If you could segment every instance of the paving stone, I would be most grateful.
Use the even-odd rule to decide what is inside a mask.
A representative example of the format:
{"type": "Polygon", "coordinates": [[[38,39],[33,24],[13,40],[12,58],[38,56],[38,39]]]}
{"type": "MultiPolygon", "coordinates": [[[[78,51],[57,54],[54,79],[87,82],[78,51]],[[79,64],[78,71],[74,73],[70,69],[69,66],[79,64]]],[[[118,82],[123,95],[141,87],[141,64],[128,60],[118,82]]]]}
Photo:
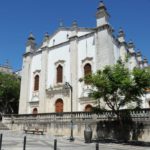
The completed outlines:
{"type": "MultiPolygon", "coordinates": [[[[57,143],[58,149],[56,150],[95,150],[95,143],[84,143],[84,139],[79,137],[75,137],[75,141],[71,142],[68,139],[68,137],[60,137],[52,136],[48,134],[44,135],[26,134],[23,133],[25,132],[10,131],[10,130],[8,131],[0,131],[3,135],[2,148],[2,150],[22,150],[23,148],[23,140],[25,135],[27,141],[26,150],[54,150],[54,139],[57,139],[57,143]]],[[[144,147],[128,145],[119,144],[109,143],[99,143],[99,150],[127,150],[131,149],[138,150],[150,150],[150,147],[144,147]]]]}

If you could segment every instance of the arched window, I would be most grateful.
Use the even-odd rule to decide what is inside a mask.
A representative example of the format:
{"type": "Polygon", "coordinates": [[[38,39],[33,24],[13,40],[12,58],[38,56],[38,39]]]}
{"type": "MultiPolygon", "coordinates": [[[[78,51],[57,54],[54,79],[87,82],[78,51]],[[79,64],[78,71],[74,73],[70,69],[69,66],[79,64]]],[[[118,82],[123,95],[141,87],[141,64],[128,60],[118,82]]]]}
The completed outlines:
{"type": "Polygon", "coordinates": [[[89,103],[87,106],[86,104],[85,111],[86,112],[91,112],[92,111],[92,107],[89,103]]]}
{"type": "Polygon", "coordinates": [[[91,66],[88,62],[84,67],[84,76],[88,75],[92,73],[91,66]]]}
{"type": "MultiPolygon", "coordinates": [[[[84,67],[84,77],[91,74],[92,72],[91,66],[88,62],[84,67]]],[[[85,83],[88,84],[87,80],[85,83]]]]}
{"type": "Polygon", "coordinates": [[[55,112],[59,113],[57,112],[63,112],[63,100],[62,99],[58,99],[55,104],[55,112]]]}
{"type": "Polygon", "coordinates": [[[32,112],[32,114],[37,114],[38,112],[37,108],[34,108],[32,112]]]}
{"type": "Polygon", "coordinates": [[[62,83],[63,79],[63,68],[60,64],[57,68],[57,83],[62,83]]]}
{"type": "Polygon", "coordinates": [[[40,90],[39,89],[39,75],[36,75],[34,78],[34,91],[40,90]]]}

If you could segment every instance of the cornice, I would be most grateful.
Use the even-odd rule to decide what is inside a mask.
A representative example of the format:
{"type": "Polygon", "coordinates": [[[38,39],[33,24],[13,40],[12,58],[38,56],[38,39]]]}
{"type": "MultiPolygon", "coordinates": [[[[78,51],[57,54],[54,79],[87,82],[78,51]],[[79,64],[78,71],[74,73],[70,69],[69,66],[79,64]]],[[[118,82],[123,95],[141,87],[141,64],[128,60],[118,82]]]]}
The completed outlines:
{"type": "Polygon", "coordinates": [[[112,30],[111,26],[108,24],[106,24],[95,28],[97,32],[100,31],[107,29],[112,30]]]}
{"type": "Polygon", "coordinates": [[[48,88],[50,89],[46,89],[47,96],[52,98],[53,97],[58,94],[63,94],[65,96],[69,96],[70,90],[69,89],[65,89],[64,86],[64,84],[59,85],[59,84],[53,87],[48,88]]]}
{"type": "Polygon", "coordinates": [[[40,70],[35,70],[33,73],[33,74],[40,73],[42,71],[40,70]]]}
{"type": "Polygon", "coordinates": [[[128,46],[126,42],[125,41],[123,42],[119,42],[118,40],[119,46],[126,46],[124,47],[128,48],[128,46]]]}
{"type": "Polygon", "coordinates": [[[130,52],[128,53],[132,56],[136,56],[136,53],[134,52],[130,52]]]}
{"type": "Polygon", "coordinates": [[[92,61],[93,59],[93,57],[86,57],[86,58],[82,60],[82,64],[83,63],[87,61],[92,61]]]}
{"type": "Polygon", "coordinates": [[[27,52],[23,54],[23,57],[26,57],[30,55],[34,55],[33,54],[32,52],[27,52]]]}
{"type": "Polygon", "coordinates": [[[71,41],[78,40],[78,36],[77,35],[69,37],[69,41],[71,41]]]}
{"type": "Polygon", "coordinates": [[[59,60],[55,62],[55,65],[62,64],[66,63],[65,62],[65,60],[59,60]]]}

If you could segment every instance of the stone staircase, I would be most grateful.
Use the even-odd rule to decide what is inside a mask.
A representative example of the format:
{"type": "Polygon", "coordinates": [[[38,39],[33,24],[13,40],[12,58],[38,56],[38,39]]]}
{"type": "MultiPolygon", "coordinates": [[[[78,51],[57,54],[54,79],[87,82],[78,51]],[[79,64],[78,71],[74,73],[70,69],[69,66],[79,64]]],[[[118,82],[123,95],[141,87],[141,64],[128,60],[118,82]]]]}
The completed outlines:
{"type": "Polygon", "coordinates": [[[10,129],[1,122],[0,123],[0,130],[8,130],[10,129]]]}

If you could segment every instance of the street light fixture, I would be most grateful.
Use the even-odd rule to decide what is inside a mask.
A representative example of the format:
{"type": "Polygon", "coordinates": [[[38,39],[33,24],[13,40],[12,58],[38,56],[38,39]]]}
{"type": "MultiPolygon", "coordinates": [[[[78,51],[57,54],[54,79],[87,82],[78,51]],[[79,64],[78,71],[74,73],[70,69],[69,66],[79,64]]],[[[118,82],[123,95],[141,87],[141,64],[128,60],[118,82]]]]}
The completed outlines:
{"type": "Polygon", "coordinates": [[[70,139],[69,137],[70,142],[74,141],[73,132],[73,118],[72,114],[73,110],[73,96],[72,98],[73,89],[71,85],[67,82],[65,82],[65,89],[69,89],[68,88],[70,89],[71,99],[71,132],[70,139]]]}

